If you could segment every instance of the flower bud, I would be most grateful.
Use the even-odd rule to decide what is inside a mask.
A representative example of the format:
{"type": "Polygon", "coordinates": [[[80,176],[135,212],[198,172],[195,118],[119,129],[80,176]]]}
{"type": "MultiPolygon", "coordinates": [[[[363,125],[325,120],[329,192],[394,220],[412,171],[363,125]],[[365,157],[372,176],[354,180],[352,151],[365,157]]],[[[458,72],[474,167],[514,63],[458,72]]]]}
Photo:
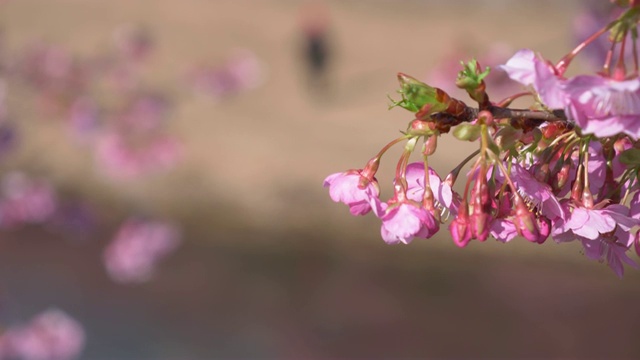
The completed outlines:
{"type": "Polygon", "coordinates": [[[361,175],[358,187],[362,189],[366,187],[373,180],[375,175],[378,170],[380,163],[380,157],[375,157],[368,161],[368,162],[359,174],[361,175]]]}
{"type": "Polygon", "coordinates": [[[563,188],[567,183],[569,179],[571,166],[572,166],[571,162],[565,162],[567,163],[563,164],[560,170],[556,175],[556,181],[554,185],[554,190],[559,190],[563,188]]]}
{"type": "Polygon", "coordinates": [[[513,221],[519,235],[532,242],[536,242],[540,239],[540,234],[537,221],[535,215],[531,213],[524,203],[520,196],[516,196],[516,209],[515,216],[513,221]]]}
{"type": "Polygon", "coordinates": [[[438,133],[435,127],[435,123],[419,119],[415,119],[410,122],[407,130],[407,134],[414,136],[425,136],[432,137],[438,133]]]}
{"type": "Polygon", "coordinates": [[[546,183],[548,180],[550,171],[548,163],[544,163],[538,166],[535,166],[534,171],[534,175],[535,179],[541,182],[546,183]]]}
{"type": "Polygon", "coordinates": [[[490,231],[489,225],[491,220],[491,216],[487,213],[475,211],[475,205],[474,210],[471,216],[470,215],[471,235],[472,237],[477,239],[482,242],[488,238],[490,231]]]}
{"type": "Polygon", "coordinates": [[[426,110],[430,114],[442,111],[446,109],[448,105],[442,102],[442,95],[443,91],[421,82],[414,78],[403,73],[398,73],[397,77],[400,83],[401,87],[400,93],[402,94],[404,99],[416,108],[422,111],[426,110]],[[425,109],[424,107],[428,105],[425,109]]]}
{"type": "Polygon", "coordinates": [[[451,234],[455,244],[459,247],[464,247],[468,244],[472,237],[469,225],[468,206],[466,200],[462,200],[461,205],[460,203],[459,211],[455,219],[451,222],[449,226],[449,230],[451,234]]]}
{"type": "Polygon", "coordinates": [[[437,146],[437,136],[430,136],[425,140],[423,153],[425,156],[429,156],[434,154],[436,150],[437,146]]]}

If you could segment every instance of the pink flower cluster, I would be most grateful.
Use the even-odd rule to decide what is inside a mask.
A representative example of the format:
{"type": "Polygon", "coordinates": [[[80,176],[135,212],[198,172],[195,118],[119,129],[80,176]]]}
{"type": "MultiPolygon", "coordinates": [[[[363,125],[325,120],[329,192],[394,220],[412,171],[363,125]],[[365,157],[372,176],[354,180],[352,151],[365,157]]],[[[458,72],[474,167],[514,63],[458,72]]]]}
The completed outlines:
{"type": "Polygon", "coordinates": [[[114,281],[122,283],[134,283],[147,281],[153,276],[158,262],[174,251],[180,243],[180,235],[178,229],[174,226],[165,222],[144,220],[133,217],[122,224],[115,237],[109,245],[105,248],[103,256],[105,265],[109,275],[114,281]]]}
{"type": "Polygon", "coordinates": [[[550,63],[530,50],[525,49],[518,52],[500,68],[508,74],[510,78],[524,85],[532,86],[538,94],[543,105],[551,109],[564,109],[571,120],[581,128],[583,134],[593,134],[598,137],[610,137],[620,134],[625,134],[637,141],[640,137],[640,77],[634,76],[629,78],[621,77],[610,77],[599,75],[579,75],[568,79],[561,76],[560,71],[550,63]]]}
{"type": "Polygon", "coordinates": [[[171,104],[164,95],[145,84],[143,77],[146,65],[145,60],[152,54],[153,42],[148,32],[129,26],[118,28],[114,37],[114,49],[107,53],[92,57],[79,57],[62,47],[41,42],[26,49],[22,54],[9,58],[9,54],[1,53],[8,59],[0,58],[0,64],[7,63],[5,75],[0,71],[0,153],[12,143],[14,137],[8,122],[5,97],[8,82],[23,83],[33,90],[46,117],[61,117],[67,119],[70,134],[80,145],[87,146],[94,154],[98,168],[111,178],[128,179],[167,170],[174,166],[181,158],[180,141],[166,131],[166,123],[171,111],[171,104]]]}
{"type": "Polygon", "coordinates": [[[70,360],[77,359],[84,347],[85,341],[85,335],[83,327],[75,320],[59,309],[50,309],[34,317],[28,324],[9,327],[0,334],[0,358],[5,359],[38,360],[70,360]]]}
{"type": "Polygon", "coordinates": [[[487,75],[476,61],[465,64],[456,81],[456,85],[467,92],[479,107],[474,108],[436,88],[403,74],[399,74],[401,100],[392,103],[415,113],[403,136],[389,143],[361,169],[332,174],[323,181],[333,200],[347,204],[354,216],[371,212],[381,220],[381,236],[389,244],[408,244],[415,238],[431,238],[451,216],[448,228],[454,244],[464,248],[473,240],[484,242],[490,237],[506,244],[519,236],[533,243],[542,244],[550,237],[557,243],[575,242],[580,244],[587,258],[606,263],[621,278],[624,272],[624,264],[638,269],[632,250],[640,255],[640,62],[636,44],[626,44],[637,39],[632,35],[640,21],[640,2],[618,2],[629,9],[620,12],[618,19],[593,35],[554,65],[531,50],[521,50],[499,67],[507,77],[524,86],[525,90],[498,102],[491,101],[484,79],[487,75]],[[450,131],[461,141],[477,141],[479,149],[453,169],[444,180],[426,165],[437,148],[437,138],[450,131]],[[611,47],[601,72],[568,77],[564,75],[573,58],[588,45],[609,30],[611,47]],[[396,168],[392,195],[384,202],[375,176],[382,157],[390,147],[404,141],[406,145],[396,168]],[[462,194],[451,189],[462,168],[474,158],[462,194]],[[534,101],[529,109],[510,109],[511,100],[530,95],[534,101]],[[419,140],[423,140],[422,162],[409,164],[409,158],[419,140]],[[633,70],[627,67],[629,47],[633,50],[633,70]]]}

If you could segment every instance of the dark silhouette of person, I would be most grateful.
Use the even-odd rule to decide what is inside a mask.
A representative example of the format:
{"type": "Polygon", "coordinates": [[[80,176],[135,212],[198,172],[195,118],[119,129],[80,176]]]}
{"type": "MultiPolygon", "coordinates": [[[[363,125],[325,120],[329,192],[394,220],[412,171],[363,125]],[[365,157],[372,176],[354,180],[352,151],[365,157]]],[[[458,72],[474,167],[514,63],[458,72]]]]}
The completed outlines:
{"type": "Polygon", "coordinates": [[[331,55],[329,36],[329,14],[326,5],[321,1],[311,1],[306,3],[301,9],[301,26],[303,37],[302,59],[304,63],[308,83],[309,87],[313,90],[327,91],[329,84],[329,70],[331,55]]]}

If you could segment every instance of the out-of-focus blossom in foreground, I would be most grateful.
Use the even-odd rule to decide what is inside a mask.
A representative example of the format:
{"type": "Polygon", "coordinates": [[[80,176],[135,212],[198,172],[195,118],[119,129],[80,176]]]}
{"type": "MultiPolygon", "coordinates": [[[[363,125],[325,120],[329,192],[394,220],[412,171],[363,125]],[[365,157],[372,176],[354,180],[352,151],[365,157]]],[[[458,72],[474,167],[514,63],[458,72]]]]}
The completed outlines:
{"type": "Polygon", "coordinates": [[[56,210],[57,205],[57,201],[55,192],[49,183],[43,180],[29,178],[23,173],[15,172],[4,176],[0,185],[2,196],[0,199],[0,227],[7,228],[29,223],[34,224],[41,224],[49,220],[56,210]]]}
{"type": "Polygon", "coordinates": [[[68,360],[77,359],[84,347],[85,341],[85,333],[81,324],[59,309],[50,309],[34,317],[28,324],[9,327],[0,334],[0,359],[38,360],[68,360]]]}
{"type": "Polygon", "coordinates": [[[181,241],[179,230],[174,226],[165,222],[144,220],[133,218],[128,220],[121,226],[112,242],[106,247],[103,256],[107,271],[112,280],[122,283],[137,283],[149,280],[153,275],[157,267],[157,263],[175,250],[181,241]]]}

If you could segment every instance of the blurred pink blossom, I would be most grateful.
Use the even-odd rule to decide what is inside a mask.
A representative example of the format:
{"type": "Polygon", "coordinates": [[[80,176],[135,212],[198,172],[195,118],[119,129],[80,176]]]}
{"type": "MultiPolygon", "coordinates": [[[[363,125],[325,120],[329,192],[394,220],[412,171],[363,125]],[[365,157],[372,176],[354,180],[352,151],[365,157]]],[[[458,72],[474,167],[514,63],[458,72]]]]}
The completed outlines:
{"type": "Polygon", "coordinates": [[[57,202],[56,195],[52,187],[44,180],[31,179],[22,173],[15,172],[5,176],[0,185],[0,189],[3,196],[0,200],[0,226],[5,227],[17,226],[26,223],[43,223],[50,219],[56,210],[57,202]]]}
{"type": "Polygon", "coordinates": [[[594,134],[599,137],[612,136],[623,132],[636,140],[640,138],[640,79],[636,78],[620,81],[600,76],[581,75],[573,78],[567,82],[565,91],[569,100],[568,110],[571,117],[582,129],[584,134],[594,134]]]}
{"type": "Polygon", "coordinates": [[[69,113],[70,130],[74,139],[80,143],[86,143],[91,141],[99,128],[100,113],[98,105],[92,98],[84,96],[76,99],[70,106],[69,113]]]}
{"type": "Polygon", "coordinates": [[[166,170],[175,165],[181,157],[181,147],[179,142],[171,136],[162,134],[148,137],[142,140],[136,141],[127,137],[123,134],[118,132],[107,132],[100,135],[96,142],[95,155],[98,167],[112,178],[129,179],[166,170]]]}
{"type": "Polygon", "coordinates": [[[85,344],[85,335],[83,327],[75,320],[59,309],[50,309],[33,318],[29,323],[20,326],[10,327],[0,335],[0,358],[5,358],[29,360],[69,360],[78,358],[85,344]]]}
{"type": "Polygon", "coordinates": [[[218,98],[239,93],[251,89],[256,88],[264,82],[266,75],[265,65],[258,59],[254,53],[246,49],[239,49],[234,52],[225,63],[219,66],[202,66],[195,69],[190,76],[190,82],[195,89],[212,96],[218,98]]]}
{"type": "Polygon", "coordinates": [[[149,94],[140,94],[133,96],[123,110],[117,115],[116,120],[119,126],[126,127],[127,131],[142,132],[152,131],[161,127],[168,116],[169,110],[169,104],[165,97],[159,94],[147,93],[149,94]]]}
{"type": "Polygon", "coordinates": [[[58,46],[40,42],[33,45],[27,49],[21,59],[17,60],[19,65],[18,70],[23,79],[37,90],[50,95],[78,94],[84,91],[87,79],[86,69],[64,48],[58,46]]]}
{"type": "Polygon", "coordinates": [[[149,221],[133,218],[128,220],[121,226],[112,242],[106,248],[103,254],[104,261],[108,274],[114,282],[131,283],[148,281],[153,275],[158,262],[174,251],[181,242],[179,230],[171,224],[158,221],[149,221]]]}

